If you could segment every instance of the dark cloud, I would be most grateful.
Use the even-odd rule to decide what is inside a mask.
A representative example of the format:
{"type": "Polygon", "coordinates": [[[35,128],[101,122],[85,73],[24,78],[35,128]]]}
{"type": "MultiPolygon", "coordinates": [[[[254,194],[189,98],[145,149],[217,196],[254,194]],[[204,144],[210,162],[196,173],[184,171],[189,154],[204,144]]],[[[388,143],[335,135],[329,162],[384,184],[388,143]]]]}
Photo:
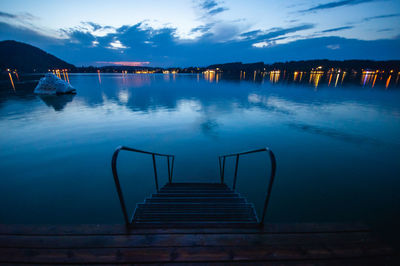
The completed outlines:
{"type": "Polygon", "coordinates": [[[84,24],[88,25],[95,31],[103,28],[102,26],[96,23],[92,22],[81,22],[84,24]]]}
{"type": "Polygon", "coordinates": [[[198,33],[196,32],[204,33],[208,32],[215,24],[214,23],[210,23],[208,24],[199,26],[192,29],[191,28],[191,33],[198,33]]]}
{"type": "Polygon", "coordinates": [[[201,7],[206,10],[210,10],[218,6],[218,3],[214,0],[207,0],[205,1],[201,4],[201,7]]]}
{"type": "Polygon", "coordinates": [[[67,33],[69,37],[69,41],[74,42],[80,43],[82,45],[92,46],[92,42],[96,40],[96,39],[91,33],[79,31],[78,30],[74,30],[67,33]]]}
{"type": "Polygon", "coordinates": [[[331,2],[324,4],[320,4],[308,9],[302,10],[300,11],[303,12],[308,12],[321,10],[334,8],[343,6],[356,5],[364,3],[376,1],[377,0],[344,0],[340,1],[331,2]]]}
{"type": "Polygon", "coordinates": [[[390,18],[395,17],[399,17],[400,15],[400,13],[397,13],[393,14],[381,15],[368,17],[363,19],[362,21],[365,22],[377,19],[390,18]]]}
{"type": "Polygon", "coordinates": [[[259,34],[253,37],[252,40],[255,41],[266,41],[273,38],[279,37],[285,35],[289,33],[293,33],[299,31],[311,29],[315,27],[315,25],[313,24],[305,24],[301,25],[287,28],[275,28],[272,30],[271,30],[264,34],[259,34]]]}
{"type": "Polygon", "coordinates": [[[14,19],[20,22],[22,22],[28,20],[28,21],[31,20],[37,19],[37,17],[36,17],[30,13],[26,12],[22,13],[14,14],[9,13],[0,11],[0,18],[3,18],[14,19]]]}
{"type": "Polygon", "coordinates": [[[241,33],[235,27],[229,28],[229,24],[214,25],[219,30],[213,30],[212,34],[208,32],[194,40],[179,40],[176,36],[176,29],[172,28],[154,29],[150,27],[145,27],[140,23],[135,25],[119,27],[114,33],[110,33],[104,36],[95,36],[87,31],[75,29],[64,31],[66,39],[59,39],[42,35],[30,29],[15,26],[5,23],[0,23],[0,40],[6,40],[11,39],[28,43],[36,46],[69,62],[79,66],[95,64],[100,61],[106,62],[125,61],[150,62],[150,66],[189,66],[193,65],[206,66],[214,63],[233,62],[237,61],[252,62],[262,61],[269,63],[278,61],[299,60],[322,58],[341,60],[346,59],[374,59],[379,60],[400,59],[400,39],[368,41],[335,37],[312,38],[261,48],[253,47],[254,43],[265,41],[273,41],[286,38],[286,34],[313,28],[312,23],[289,28],[274,28],[267,31],[258,30],[244,33],[245,38],[240,39],[234,38],[226,41],[229,36],[237,36],[241,33]],[[126,49],[110,48],[110,42],[119,41],[126,49]],[[225,41],[216,41],[223,32],[230,33],[224,37],[225,41]],[[332,43],[336,46],[341,49],[332,49],[332,43]],[[91,45],[95,39],[96,45],[91,45]]]}
{"type": "Polygon", "coordinates": [[[217,1],[213,0],[205,0],[200,4],[200,8],[209,16],[213,16],[220,13],[224,12],[224,11],[228,10],[228,8],[221,6],[217,1]]]}
{"type": "Polygon", "coordinates": [[[229,9],[224,7],[223,7],[220,7],[213,9],[208,12],[209,15],[215,15],[217,14],[225,11],[229,9]]]}
{"type": "Polygon", "coordinates": [[[252,31],[246,32],[241,34],[240,36],[242,37],[249,38],[253,38],[257,36],[263,32],[264,31],[258,30],[254,30],[252,31]]]}
{"type": "Polygon", "coordinates": [[[21,27],[9,24],[4,22],[0,22],[0,40],[14,40],[26,42],[30,44],[38,46],[43,48],[43,44],[48,45],[60,45],[63,43],[59,39],[50,37],[33,30],[25,27],[21,27]]]}
{"type": "Polygon", "coordinates": [[[354,28],[354,26],[345,26],[341,27],[333,28],[321,31],[321,33],[335,32],[345,30],[354,28]]]}
{"type": "Polygon", "coordinates": [[[12,14],[0,11],[0,17],[9,18],[17,18],[17,15],[12,14]]]}
{"type": "Polygon", "coordinates": [[[386,28],[382,29],[376,31],[378,32],[385,32],[394,30],[394,28],[386,28]]]}

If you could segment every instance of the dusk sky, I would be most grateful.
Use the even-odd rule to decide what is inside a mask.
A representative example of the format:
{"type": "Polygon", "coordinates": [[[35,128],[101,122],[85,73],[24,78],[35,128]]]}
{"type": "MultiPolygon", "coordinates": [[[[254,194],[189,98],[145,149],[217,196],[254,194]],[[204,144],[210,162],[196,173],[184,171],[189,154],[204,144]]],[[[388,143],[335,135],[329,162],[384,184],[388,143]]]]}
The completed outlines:
{"type": "Polygon", "coordinates": [[[379,60],[400,59],[400,0],[320,0],[266,1],[218,1],[214,0],[174,1],[34,1],[13,0],[0,2],[0,40],[16,40],[34,45],[74,65],[106,65],[115,64],[161,66],[205,66],[210,64],[240,61],[274,63],[272,62],[308,59],[375,59],[379,60]]]}

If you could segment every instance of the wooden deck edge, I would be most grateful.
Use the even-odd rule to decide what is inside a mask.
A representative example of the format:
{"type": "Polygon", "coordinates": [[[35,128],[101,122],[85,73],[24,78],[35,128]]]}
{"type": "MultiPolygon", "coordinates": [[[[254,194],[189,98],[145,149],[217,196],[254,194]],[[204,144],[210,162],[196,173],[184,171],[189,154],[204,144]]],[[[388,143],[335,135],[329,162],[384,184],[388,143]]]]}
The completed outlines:
{"type": "Polygon", "coordinates": [[[193,225],[193,227],[181,228],[172,226],[169,228],[150,228],[128,227],[122,224],[90,224],[68,225],[50,225],[42,224],[38,225],[20,224],[0,224],[0,235],[115,235],[138,234],[164,234],[204,233],[245,233],[268,234],[308,233],[323,233],[368,232],[371,230],[365,224],[359,223],[270,223],[261,228],[251,225],[251,228],[219,228],[213,227],[209,228],[205,227],[199,228],[193,225]]]}

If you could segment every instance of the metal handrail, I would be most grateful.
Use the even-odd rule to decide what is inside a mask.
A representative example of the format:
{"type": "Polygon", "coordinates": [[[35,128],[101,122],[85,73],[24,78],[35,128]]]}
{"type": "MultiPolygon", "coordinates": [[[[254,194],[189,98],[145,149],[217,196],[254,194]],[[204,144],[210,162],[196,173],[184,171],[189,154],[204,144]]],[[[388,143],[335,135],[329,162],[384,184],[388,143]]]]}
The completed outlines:
{"type": "Polygon", "coordinates": [[[233,185],[233,190],[235,190],[236,186],[238,168],[239,158],[241,155],[245,155],[253,153],[263,152],[267,152],[269,154],[271,165],[270,179],[267,192],[266,199],[265,199],[263,211],[262,216],[260,221],[260,225],[264,225],[264,218],[266,214],[267,209],[273,184],[276,171],[276,159],[274,153],[267,147],[265,148],[257,149],[248,151],[230,154],[224,155],[222,155],[218,157],[219,161],[219,166],[221,181],[221,183],[224,183],[225,161],[227,157],[236,157],[235,169],[233,185]],[[222,159],[222,168],[221,165],[221,157],[222,159]]]}
{"type": "Polygon", "coordinates": [[[117,171],[117,159],[120,151],[122,150],[140,153],[152,155],[153,165],[155,180],[155,184],[157,192],[159,191],[158,183],[157,168],[156,163],[155,156],[167,157],[168,173],[168,179],[169,183],[172,183],[173,172],[174,164],[174,160],[175,156],[173,155],[150,152],[136,149],[124,146],[118,146],[113,154],[111,164],[113,175],[121,206],[126,224],[131,224],[133,220],[133,217],[129,220],[127,211],[121,188],[117,171]],[[172,156],[172,164],[170,169],[170,159],[172,156]]]}

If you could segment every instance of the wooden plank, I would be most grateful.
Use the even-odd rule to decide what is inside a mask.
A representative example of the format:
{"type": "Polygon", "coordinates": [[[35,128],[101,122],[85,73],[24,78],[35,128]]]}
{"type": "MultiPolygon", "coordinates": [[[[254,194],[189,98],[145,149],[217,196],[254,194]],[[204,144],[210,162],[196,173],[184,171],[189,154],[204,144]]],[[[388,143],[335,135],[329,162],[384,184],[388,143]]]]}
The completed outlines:
{"type": "Polygon", "coordinates": [[[161,229],[140,229],[128,228],[122,224],[109,225],[105,224],[66,225],[16,225],[0,224],[0,235],[94,235],[104,235],[137,234],[154,234],[173,233],[177,234],[192,233],[229,233],[268,234],[305,233],[317,233],[326,232],[335,233],[358,232],[367,232],[371,230],[365,224],[355,223],[272,223],[268,223],[263,228],[243,229],[218,228],[187,228],[179,229],[175,228],[161,229]]]}
{"type": "Polygon", "coordinates": [[[387,248],[378,246],[345,248],[338,247],[332,248],[320,246],[309,247],[307,250],[300,246],[290,247],[257,248],[251,247],[231,247],[221,246],[219,247],[188,247],[138,248],[114,248],[92,249],[32,249],[10,248],[0,248],[0,262],[9,263],[117,263],[136,263],[190,262],[247,261],[266,261],[320,259],[350,258],[386,256],[391,255],[392,251],[387,248]]]}
{"type": "Polygon", "coordinates": [[[368,233],[362,232],[357,233],[335,234],[324,233],[320,234],[261,234],[257,235],[253,234],[178,234],[140,235],[119,235],[109,236],[105,235],[101,236],[98,235],[88,236],[0,236],[0,247],[5,248],[92,248],[141,247],[169,247],[173,246],[177,247],[190,246],[251,246],[258,247],[289,246],[330,245],[330,246],[345,245],[365,245],[373,243],[378,244],[379,242],[368,233]]]}
{"type": "Polygon", "coordinates": [[[188,193],[207,194],[211,194],[209,195],[216,194],[226,194],[231,195],[229,194],[234,194],[234,192],[230,190],[204,190],[206,189],[198,190],[191,190],[184,189],[180,190],[161,190],[157,193],[160,194],[179,194],[183,193],[188,194],[188,193]]]}

